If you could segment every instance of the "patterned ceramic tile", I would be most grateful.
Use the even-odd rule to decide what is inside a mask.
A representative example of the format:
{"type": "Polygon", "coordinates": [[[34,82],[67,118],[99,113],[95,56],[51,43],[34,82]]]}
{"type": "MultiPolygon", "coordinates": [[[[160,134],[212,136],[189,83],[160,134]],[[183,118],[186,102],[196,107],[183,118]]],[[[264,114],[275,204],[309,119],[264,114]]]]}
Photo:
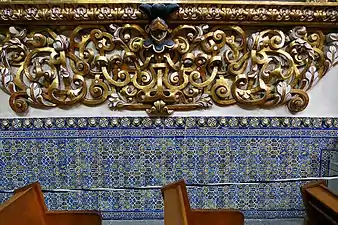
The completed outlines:
{"type": "MultiPolygon", "coordinates": [[[[96,209],[101,210],[105,219],[161,219],[163,206],[160,189],[139,189],[145,186],[159,186],[183,178],[191,185],[188,190],[193,208],[237,208],[243,210],[247,218],[285,218],[300,217],[304,214],[299,189],[301,181],[285,182],[270,182],[279,179],[298,178],[328,175],[329,162],[332,155],[329,150],[335,147],[338,134],[338,122],[336,118],[245,118],[225,117],[177,118],[60,118],[0,119],[0,190],[10,190],[38,180],[45,190],[46,201],[49,209],[96,209]],[[51,189],[83,189],[79,192],[56,192],[51,189]],[[207,186],[206,184],[224,182],[231,183],[225,186],[207,186]],[[110,188],[115,190],[103,191],[92,191],[93,188],[110,188]]],[[[9,193],[0,193],[0,202],[9,197],[9,193]]]]}

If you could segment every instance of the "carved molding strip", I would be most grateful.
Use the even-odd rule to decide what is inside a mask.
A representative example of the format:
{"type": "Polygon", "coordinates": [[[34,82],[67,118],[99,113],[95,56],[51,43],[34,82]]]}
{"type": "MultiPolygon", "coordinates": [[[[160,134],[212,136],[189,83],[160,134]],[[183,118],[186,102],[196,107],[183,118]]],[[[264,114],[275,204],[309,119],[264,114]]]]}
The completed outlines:
{"type": "MultiPolygon", "coordinates": [[[[86,131],[92,129],[96,131],[100,128],[137,128],[146,129],[148,128],[161,130],[162,129],[171,130],[167,128],[189,129],[220,128],[252,129],[252,135],[256,136],[254,129],[284,129],[294,133],[284,133],[287,137],[294,136],[299,136],[304,135],[304,132],[298,133],[302,130],[318,130],[318,132],[310,133],[311,137],[321,137],[326,136],[322,133],[334,131],[336,134],[327,133],[327,137],[331,138],[338,135],[338,118],[324,117],[173,117],[160,117],[77,117],[45,118],[20,118],[0,119],[0,131],[23,131],[29,129],[28,132],[35,130],[54,130],[85,129],[86,131]],[[289,128],[295,128],[291,131],[289,128]]],[[[13,138],[11,133],[3,133],[1,138],[13,138]]],[[[27,137],[24,132],[17,132],[18,137],[27,137]]],[[[198,132],[194,135],[199,135],[204,136],[205,132],[198,132]]],[[[131,133],[122,133],[128,137],[131,133]]],[[[100,130],[106,135],[106,130],[100,130]]],[[[39,133],[37,137],[41,136],[39,133]]],[[[263,132],[266,134],[269,132],[263,132]]],[[[213,136],[213,134],[207,134],[213,136]]]]}
{"type": "MultiPolygon", "coordinates": [[[[197,0],[195,4],[181,4],[179,11],[173,14],[171,21],[198,21],[202,20],[227,22],[232,21],[251,22],[272,22],[274,21],[295,23],[300,22],[318,22],[326,24],[332,24],[336,23],[338,14],[337,3],[301,3],[279,2],[275,5],[270,2],[263,3],[243,2],[237,1],[222,2],[219,4],[200,4],[197,0]]],[[[13,21],[21,21],[25,22],[34,21],[38,21],[44,23],[48,21],[95,21],[118,20],[147,20],[146,16],[139,10],[139,4],[128,3],[124,4],[60,4],[55,2],[47,4],[0,4],[0,22],[13,21]]]]}
{"type": "Polygon", "coordinates": [[[18,113],[26,112],[29,106],[38,107],[62,107],[80,104],[92,106],[108,102],[109,107],[114,110],[145,110],[150,114],[172,114],[174,110],[190,110],[210,108],[214,104],[225,106],[236,104],[252,107],[271,107],[286,104],[290,111],[294,113],[304,110],[309,102],[307,91],[317,83],[331,67],[337,65],[338,53],[338,34],[334,33],[325,34],[317,28],[312,30],[300,25],[288,30],[280,29],[249,29],[241,26],[217,25],[168,25],[166,19],[180,8],[175,4],[144,4],[139,7],[149,19],[148,25],[129,24],[91,25],[47,27],[10,27],[1,35],[0,64],[0,85],[10,96],[9,102],[12,109],[18,113]]]}

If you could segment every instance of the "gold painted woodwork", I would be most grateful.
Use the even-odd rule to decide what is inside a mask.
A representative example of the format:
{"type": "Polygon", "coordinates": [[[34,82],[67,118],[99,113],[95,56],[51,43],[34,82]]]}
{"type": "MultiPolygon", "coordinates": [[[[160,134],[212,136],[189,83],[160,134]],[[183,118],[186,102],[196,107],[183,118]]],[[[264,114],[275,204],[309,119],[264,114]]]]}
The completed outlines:
{"type": "Polygon", "coordinates": [[[93,106],[108,102],[109,107],[114,110],[144,110],[150,114],[171,114],[175,111],[203,109],[209,108],[213,105],[226,106],[237,104],[241,106],[268,108],[286,104],[290,111],[294,113],[304,110],[309,103],[308,91],[337,63],[338,34],[333,31],[337,27],[338,3],[254,2],[199,1],[181,1],[179,10],[173,13],[168,21],[157,19],[149,22],[146,15],[139,10],[139,4],[129,1],[111,3],[81,0],[82,1],[49,1],[47,5],[42,1],[25,1],[28,5],[21,1],[5,1],[0,4],[0,23],[3,24],[0,39],[0,87],[10,95],[9,102],[12,109],[18,113],[26,113],[29,107],[68,107],[79,104],[93,106]],[[156,43],[166,41],[174,40],[175,46],[166,46],[161,50],[156,49],[156,43]],[[145,47],[145,43],[150,40],[155,44],[145,47]]]}
{"type": "MultiPolygon", "coordinates": [[[[262,1],[226,1],[222,0],[206,1],[201,0],[191,1],[187,0],[185,1],[174,1],[180,3],[180,10],[174,13],[170,19],[170,22],[187,23],[220,22],[226,24],[237,24],[239,21],[242,24],[254,24],[260,21],[266,23],[279,26],[281,24],[275,24],[276,21],[295,25],[306,24],[319,25],[317,24],[331,25],[335,26],[338,20],[337,15],[337,3],[333,2],[304,2],[262,1]]],[[[43,0],[7,0],[5,1],[0,1],[0,23],[17,22],[24,22],[37,21],[41,24],[45,24],[50,25],[50,22],[62,21],[66,23],[73,21],[91,23],[97,23],[97,21],[104,23],[127,21],[132,21],[135,23],[147,23],[147,18],[139,9],[139,5],[136,0],[114,1],[115,2],[100,0],[51,0],[47,1],[43,0]]],[[[152,1],[159,2],[173,3],[169,1],[152,1]]]]}

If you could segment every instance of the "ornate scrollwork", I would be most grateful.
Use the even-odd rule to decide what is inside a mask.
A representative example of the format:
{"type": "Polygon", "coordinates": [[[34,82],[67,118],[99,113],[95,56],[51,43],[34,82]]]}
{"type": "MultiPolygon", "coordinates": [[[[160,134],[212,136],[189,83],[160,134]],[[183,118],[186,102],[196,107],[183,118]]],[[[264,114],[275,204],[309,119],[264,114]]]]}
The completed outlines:
{"type": "MultiPolygon", "coordinates": [[[[280,22],[297,23],[297,21],[308,22],[316,22],[332,24],[337,23],[338,19],[338,12],[336,3],[327,2],[326,0],[308,0],[312,2],[320,2],[322,3],[311,4],[304,2],[296,2],[292,3],[288,2],[278,1],[278,4],[272,4],[269,2],[264,2],[254,3],[246,1],[221,1],[217,4],[207,4],[203,1],[195,0],[193,4],[180,4],[180,9],[172,16],[171,20],[176,21],[206,21],[210,22],[215,21],[230,22],[228,21],[255,22],[280,22]]],[[[93,21],[116,20],[146,20],[146,15],[139,10],[139,4],[130,3],[134,1],[127,1],[121,4],[107,3],[109,4],[90,4],[89,0],[87,4],[80,4],[80,2],[86,2],[86,0],[80,1],[76,1],[72,4],[63,4],[59,1],[55,0],[46,1],[41,4],[35,4],[40,1],[27,1],[28,4],[18,4],[17,1],[4,0],[0,6],[0,19],[2,22],[11,21],[19,21],[23,22],[36,21],[49,24],[54,21],[85,21],[89,22],[93,21]]]]}
{"type": "Polygon", "coordinates": [[[10,96],[10,106],[16,112],[21,113],[27,111],[29,105],[37,107],[45,107],[68,106],[78,104],[97,105],[108,101],[111,109],[145,110],[151,114],[170,114],[175,110],[188,110],[209,108],[214,103],[221,106],[237,104],[261,107],[269,107],[286,104],[291,112],[298,112],[304,110],[308,104],[309,98],[306,92],[323,77],[329,68],[337,64],[338,34],[325,34],[317,30],[310,32],[304,27],[295,27],[288,32],[276,29],[263,29],[257,32],[251,32],[239,26],[219,25],[185,25],[169,26],[166,21],[169,15],[178,9],[177,5],[154,4],[140,6],[147,15],[150,21],[148,25],[125,24],[64,26],[53,29],[48,28],[38,29],[11,27],[1,36],[0,73],[0,85],[10,96]]]}

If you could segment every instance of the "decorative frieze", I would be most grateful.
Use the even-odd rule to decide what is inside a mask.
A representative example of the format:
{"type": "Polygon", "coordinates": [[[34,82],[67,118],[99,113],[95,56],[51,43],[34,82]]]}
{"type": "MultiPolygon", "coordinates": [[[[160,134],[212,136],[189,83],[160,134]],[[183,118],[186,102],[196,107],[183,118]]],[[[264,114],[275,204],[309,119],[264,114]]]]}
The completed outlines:
{"type": "MultiPolygon", "coordinates": [[[[174,13],[171,20],[174,21],[187,21],[185,22],[206,20],[228,22],[240,21],[248,22],[252,21],[269,22],[275,21],[296,23],[300,21],[305,22],[336,23],[338,14],[337,3],[314,3],[288,2],[278,1],[273,4],[269,2],[260,2],[222,1],[218,4],[203,4],[203,1],[194,1],[194,4],[180,3],[180,10],[174,13]]],[[[100,21],[104,22],[107,20],[129,20],[146,21],[146,16],[139,8],[139,4],[132,3],[118,4],[109,3],[107,4],[90,4],[90,2],[81,4],[80,2],[72,4],[60,4],[60,1],[48,1],[48,4],[44,4],[44,0],[39,4],[27,1],[28,4],[23,4],[19,1],[15,1],[10,4],[0,4],[0,13],[1,23],[8,21],[26,22],[33,21],[39,21],[43,23],[47,21],[100,21]]]]}
{"type": "MultiPolygon", "coordinates": [[[[143,4],[137,5],[126,6],[123,13],[114,14],[107,8],[102,11],[112,16],[111,20],[128,19],[130,15],[137,15],[134,22],[123,24],[116,22],[106,24],[108,18],[102,17],[106,22],[99,24],[47,26],[7,26],[0,37],[0,86],[10,95],[9,104],[16,113],[26,113],[29,107],[67,107],[79,104],[92,106],[107,103],[112,110],[144,110],[150,114],[168,115],[175,111],[186,110],[207,109],[213,105],[226,106],[236,104],[251,107],[269,108],[285,104],[293,114],[303,110],[309,105],[308,91],[337,63],[337,47],[338,33],[327,33],[327,28],[302,26],[263,28],[232,25],[225,23],[211,24],[208,20],[236,21],[233,17],[228,18],[223,12],[235,12],[231,10],[224,10],[225,5],[215,6],[207,5],[181,6],[174,4],[143,4]],[[142,17],[148,18],[148,22],[136,21],[142,17]],[[191,23],[195,20],[200,20],[199,24],[191,23]],[[201,10],[199,15],[194,8],[201,10]],[[178,20],[186,22],[178,24],[178,20]]],[[[248,22],[261,20],[253,15],[275,15],[267,5],[257,11],[245,11],[245,6],[235,13],[248,22]]],[[[291,10],[284,10],[283,18],[288,18],[301,24],[306,21],[316,21],[319,13],[306,12],[307,18],[293,18],[293,15],[300,15],[302,11],[299,5],[294,5],[295,13],[291,10]],[[311,20],[307,17],[313,15],[311,20]]],[[[71,16],[79,20],[95,19],[96,13],[87,14],[87,7],[77,8],[75,14],[68,10],[62,17],[71,16]]],[[[44,15],[35,10],[24,11],[32,13],[31,19],[44,15]]],[[[330,12],[336,9],[327,2],[330,12]]],[[[286,7],[285,3],[271,7],[286,7]]],[[[322,7],[325,5],[315,4],[310,7],[322,7]]],[[[248,7],[256,7],[260,5],[247,4],[248,7]]],[[[334,22],[336,17],[326,20],[334,22]]]]}

